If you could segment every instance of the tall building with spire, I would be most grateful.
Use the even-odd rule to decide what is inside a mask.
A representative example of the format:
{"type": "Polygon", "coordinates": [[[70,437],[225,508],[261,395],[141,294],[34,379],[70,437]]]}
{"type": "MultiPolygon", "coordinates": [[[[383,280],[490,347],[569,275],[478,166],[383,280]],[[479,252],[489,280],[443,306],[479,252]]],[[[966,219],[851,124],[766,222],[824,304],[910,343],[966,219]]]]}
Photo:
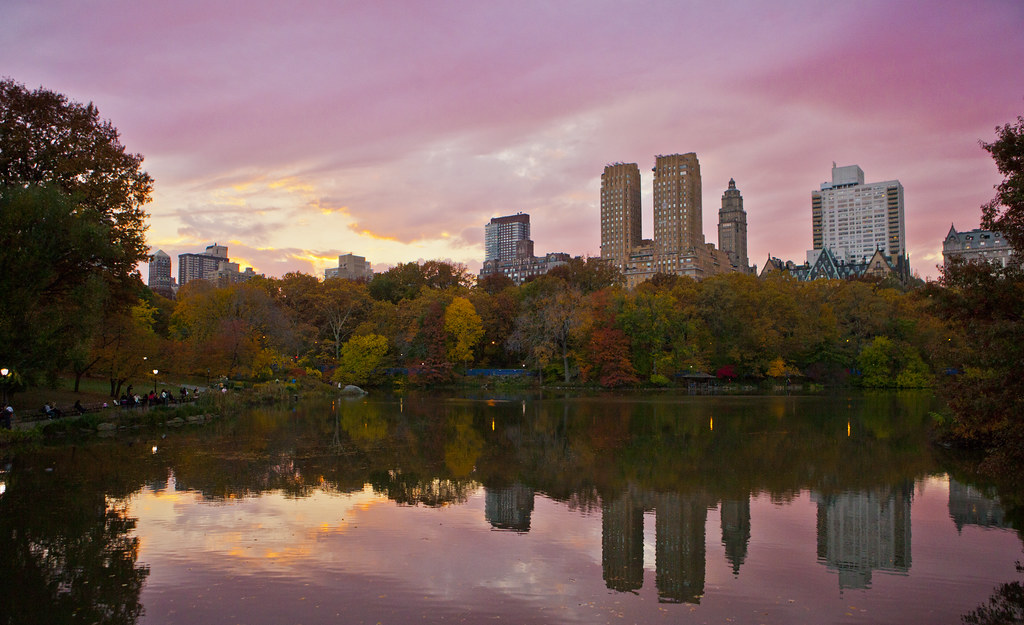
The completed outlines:
{"type": "Polygon", "coordinates": [[[719,212],[718,239],[719,248],[728,255],[732,263],[740,272],[750,272],[747,250],[747,224],[746,213],[743,208],[743,198],[735,183],[734,179],[730,179],[728,188],[723,194],[721,208],[719,212]]]}

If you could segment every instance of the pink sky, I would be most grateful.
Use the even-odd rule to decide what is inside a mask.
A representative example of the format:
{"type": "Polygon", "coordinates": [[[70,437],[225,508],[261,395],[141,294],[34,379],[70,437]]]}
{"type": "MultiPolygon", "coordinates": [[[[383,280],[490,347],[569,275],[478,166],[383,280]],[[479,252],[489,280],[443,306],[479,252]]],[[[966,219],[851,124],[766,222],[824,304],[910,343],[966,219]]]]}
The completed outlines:
{"type": "Polygon", "coordinates": [[[645,236],[651,236],[650,170],[657,154],[696,152],[702,167],[705,238],[717,242],[717,210],[731,177],[743,194],[749,229],[749,258],[760,267],[769,254],[801,262],[811,245],[810,193],[831,177],[831,164],[860,164],[868,182],[899,179],[905,188],[907,238],[912,267],[923,277],[936,277],[943,239],[952,221],[960,231],[978,227],[980,210],[1001,178],[978,140],[992,140],[995,128],[1024,114],[1024,5],[1019,0],[964,2],[551,2],[171,2],[7,0],[1,10],[0,73],[32,88],[41,86],[96,105],[120,130],[127,149],[146,155],[145,167],[156,180],[148,237],[151,246],[175,257],[217,243],[228,246],[231,259],[273,277],[296,270],[321,275],[343,253],[363,255],[378,269],[418,259],[449,259],[479,270],[483,254],[483,226],[492,216],[529,212],[536,250],[596,256],[600,252],[599,183],[605,163],[638,162],[644,179],[645,236]]]}

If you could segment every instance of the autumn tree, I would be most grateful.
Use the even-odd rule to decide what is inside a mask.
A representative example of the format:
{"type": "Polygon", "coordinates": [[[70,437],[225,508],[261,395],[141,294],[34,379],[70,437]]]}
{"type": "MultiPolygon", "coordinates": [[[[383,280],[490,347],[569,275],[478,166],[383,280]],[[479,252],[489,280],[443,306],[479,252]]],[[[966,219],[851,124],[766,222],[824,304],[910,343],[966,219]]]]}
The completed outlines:
{"type": "Polygon", "coordinates": [[[156,309],[144,301],[140,302],[127,311],[112,310],[108,312],[96,335],[93,354],[96,361],[96,369],[103,372],[109,383],[109,396],[115,399],[120,396],[123,385],[130,379],[148,375],[153,368],[160,369],[160,357],[156,335],[153,330],[156,309]]]}
{"type": "Polygon", "coordinates": [[[571,379],[569,362],[570,352],[577,328],[581,325],[584,306],[584,296],[580,290],[567,284],[561,278],[545,275],[528,284],[515,327],[508,340],[509,348],[526,356],[540,369],[554,358],[561,358],[564,379],[567,384],[571,379]]]}
{"type": "Polygon", "coordinates": [[[444,327],[446,338],[447,355],[450,362],[468,363],[472,360],[473,350],[483,335],[483,327],[481,319],[471,302],[466,297],[455,297],[447,307],[444,314],[444,327]]]}
{"type": "Polygon", "coordinates": [[[340,384],[366,385],[375,381],[381,376],[380,369],[383,365],[389,349],[386,337],[374,334],[351,337],[342,347],[338,366],[335,370],[332,380],[340,384]]]}

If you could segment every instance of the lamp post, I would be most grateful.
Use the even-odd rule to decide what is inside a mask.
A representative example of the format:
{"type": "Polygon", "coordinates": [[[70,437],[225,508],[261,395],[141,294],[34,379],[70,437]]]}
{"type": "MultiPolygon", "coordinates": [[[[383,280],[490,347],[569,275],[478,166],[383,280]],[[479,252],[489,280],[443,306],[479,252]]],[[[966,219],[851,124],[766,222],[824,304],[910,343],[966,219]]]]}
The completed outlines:
{"type": "Polygon", "coordinates": [[[6,405],[8,400],[8,386],[10,371],[8,368],[4,367],[0,369],[0,388],[2,388],[2,392],[0,392],[0,400],[4,406],[6,405]]]}
{"type": "Polygon", "coordinates": [[[157,388],[157,376],[159,372],[159,370],[157,369],[153,369],[152,371],[154,378],[154,383],[153,392],[155,395],[157,388]]]}

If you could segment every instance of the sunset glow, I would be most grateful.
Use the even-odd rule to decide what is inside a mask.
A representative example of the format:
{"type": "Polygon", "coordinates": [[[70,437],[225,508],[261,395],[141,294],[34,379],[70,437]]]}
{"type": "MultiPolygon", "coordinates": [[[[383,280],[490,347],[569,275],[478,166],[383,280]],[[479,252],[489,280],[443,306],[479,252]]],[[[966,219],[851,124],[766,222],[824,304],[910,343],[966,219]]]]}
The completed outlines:
{"type": "Polygon", "coordinates": [[[999,174],[979,142],[994,139],[994,128],[1024,115],[1024,4],[1011,0],[971,4],[951,2],[630,3],[316,2],[291,7],[269,2],[228,3],[38,2],[15,0],[4,5],[3,74],[33,89],[40,86],[95,105],[118,128],[127,151],[142,153],[155,183],[147,241],[171,256],[176,276],[178,255],[228,241],[230,259],[272,277],[296,270],[321,275],[341,253],[363,255],[377,269],[419,259],[453,260],[478,272],[483,258],[483,226],[492,216],[529,212],[537,253],[600,254],[599,181],[605,164],[636,161],[643,175],[644,236],[651,236],[651,169],[656,154],[697,152],[703,179],[703,229],[709,243],[717,240],[717,211],[730,177],[742,193],[749,224],[749,259],[761,267],[768,255],[802,262],[811,244],[810,193],[830,176],[832,164],[862,166],[868,181],[899,179],[905,187],[907,239],[912,268],[923,277],[936,277],[942,239],[953,222],[959,231],[979,227],[980,205],[992,198],[999,174]]]}

